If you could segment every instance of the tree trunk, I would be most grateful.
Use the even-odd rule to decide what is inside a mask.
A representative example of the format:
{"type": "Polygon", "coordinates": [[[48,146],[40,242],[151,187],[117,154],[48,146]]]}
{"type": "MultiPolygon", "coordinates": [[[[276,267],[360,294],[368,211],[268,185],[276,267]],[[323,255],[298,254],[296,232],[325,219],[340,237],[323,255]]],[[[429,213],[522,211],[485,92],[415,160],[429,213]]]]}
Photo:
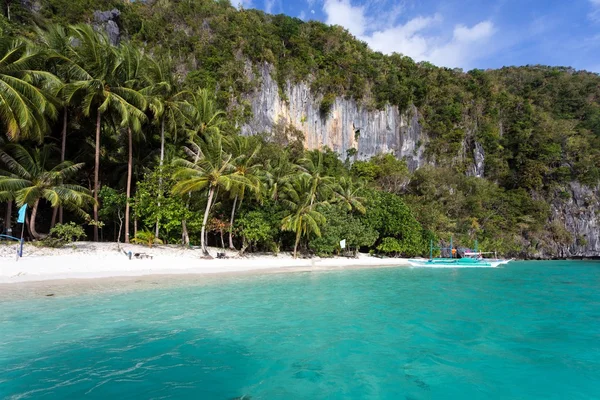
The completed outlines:
{"type": "Polygon", "coordinates": [[[27,226],[27,231],[29,235],[29,238],[32,239],[33,237],[31,230],[31,223],[30,217],[26,214],[25,218],[25,222],[26,223],[22,224],[22,229],[25,229],[25,226],[27,226]]]}
{"type": "Polygon", "coordinates": [[[14,201],[10,200],[7,203],[7,205],[5,217],[5,221],[4,225],[5,225],[6,234],[11,235],[12,229],[11,230],[12,220],[11,222],[12,216],[12,208],[13,202],[14,201]]]}
{"type": "Polygon", "coordinates": [[[182,222],[182,242],[184,246],[188,246],[190,242],[189,241],[189,236],[187,228],[187,224],[185,219],[183,219],[182,222]]]}
{"type": "Polygon", "coordinates": [[[164,163],[164,158],[165,138],[165,125],[164,116],[161,122],[161,143],[159,165],[162,167],[164,163]]]}
{"type": "MultiPolygon", "coordinates": [[[[65,162],[66,152],[66,142],[67,132],[68,118],[68,114],[67,107],[65,107],[63,117],[62,141],[61,148],[61,162],[65,162]]],[[[59,213],[58,220],[59,218],[59,223],[63,224],[63,209],[62,205],[60,205],[58,213],[59,213]]]]}
{"type": "Polygon", "coordinates": [[[201,232],[201,247],[204,254],[205,255],[209,255],[206,244],[205,236],[206,228],[209,212],[214,194],[215,189],[212,186],[209,191],[208,201],[207,204],[204,215],[201,232]]]}
{"type": "MultiPolygon", "coordinates": [[[[161,205],[160,198],[162,194],[162,168],[164,164],[164,156],[165,136],[164,125],[165,121],[164,122],[164,116],[161,122],[161,139],[160,158],[159,163],[161,176],[160,174],[159,179],[159,187],[158,200],[157,202],[159,210],[161,205]]],[[[159,239],[160,222],[158,216],[157,218],[155,230],[155,237],[159,239]]]]}
{"type": "Polygon", "coordinates": [[[294,249],[294,259],[298,258],[297,257],[297,251],[298,245],[300,241],[301,235],[301,229],[298,229],[296,233],[296,239],[294,249]]]}
{"type": "Polygon", "coordinates": [[[128,170],[127,175],[126,198],[125,221],[125,238],[124,242],[129,243],[129,234],[130,212],[130,203],[131,187],[132,173],[133,159],[132,154],[133,150],[132,137],[132,132],[131,128],[128,128],[128,170]]]}
{"type": "MultiPolygon", "coordinates": [[[[187,228],[187,224],[186,219],[182,219],[182,237],[183,245],[187,247],[190,243],[189,238],[189,234],[187,228]]],[[[189,210],[191,195],[192,194],[188,192],[188,200],[186,206],[186,210],[189,210]]],[[[195,155],[195,159],[194,161],[195,165],[198,161],[199,157],[199,150],[198,150],[195,155]]]]}
{"type": "Polygon", "coordinates": [[[123,224],[123,217],[120,211],[118,211],[119,227],[118,231],[117,242],[121,243],[120,242],[121,235],[123,224]]]}
{"type": "Polygon", "coordinates": [[[31,218],[29,226],[30,228],[30,232],[33,238],[33,239],[38,240],[42,237],[41,236],[36,230],[36,219],[39,202],[39,200],[36,200],[34,204],[32,209],[31,218]]]}
{"type": "Polygon", "coordinates": [[[233,244],[232,233],[236,208],[238,197],[236,194],[233,205],[230,219],[229,236],[229,247],[231,250],[235,250],[235,248],[233,244]]]}
{"type": "Polygon", "coordinates": [[[97,113],[96,127],[95,150],[95,160],[94,183],[94,216],[93,238],[97,243],[98,239],[98,203],[99,181],[100,155],[100,144],[101,122],[101,113],[99,110],[97,113]]]}
{"type": "Polygon", "coordinates": [[[51,229],[55,226],[56,222],[56,218],[58,213],[58,207],[53,207],[53,211],[52,216],[50,228],[51,229]]]}

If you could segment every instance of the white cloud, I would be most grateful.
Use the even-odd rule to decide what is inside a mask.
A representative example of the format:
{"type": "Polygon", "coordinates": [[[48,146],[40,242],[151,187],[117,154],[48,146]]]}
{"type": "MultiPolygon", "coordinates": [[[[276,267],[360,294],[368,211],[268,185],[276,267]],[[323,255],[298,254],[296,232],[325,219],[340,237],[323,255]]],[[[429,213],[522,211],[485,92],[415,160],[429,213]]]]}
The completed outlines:
{"type": "Polygon", "coordinates": [[[442,15],[419,16],[409,20],[403,24],[391,23],[387,20],[372,20],[368,18],[365,7],[352,5],[349,0],[326,0],[323,9],[327,17],[326,22],[343,26],[360,39],[366,42],[374,50],[389,54],[394,52],[403,54],[411,57],[418,61],[429,61],[435,64],[450,67],[470,68],[474,60],[483,55],[489,54],[492,50],[488,40],[495,34],[495,27],[491,21],[482,21],[470,27],[460,24],[456,25],[451,32],[436,34],[431,31],[439,31],[443,20],[442,15]]]}
{"type": "Polygon", "coordinates": [[[272,13],[273,8],[275,1],[276,0],[265,0],[265,5],[264,3],[266,13],[272,13]]]}
{"type": "Polygon", "coordinates": [[[246,9],[251,7],[253,6],[252,1],[253,0],[238,0],[233,2],[235,3],[233,4],[237,4],[237,7],[246,9]]]}
{"type": "Polygon", "coordinates": [[[344,27],[350,31],[354,36],[362,36],[365,31],[366,25],[365,11],[364,7],[356,6],[352,6],[349,0],[326,0],[324,4],[323,9],[327,16],[327,23],[331,25],[339,25],[344,27]]]}
{"type": "Polygon", "coordinates": [[[454,30],[454,39],[459,42],[475,42],[488,37],[492,35],[494,30],[493,24],[489,21],[485,21],[479,23],[471,28],[469,28],[463,25],[457,25],[454,30]]]}
{"type": "Polygon", "coordinates": [[[591,4],[592,10],[588,15],[588,16],[592,21],[596,22],[600,22],[600,0],[589,0],[590,4],[591,4]]]}
{"type": "Polygon", "coordinates": [[[311,11],[311,14],[315,14],[315,10],[313,8],[311,11]]]}
{"type": "Polygon", "coordinates": [[[305,11],[301,11],[301,13],[299,15],[299,19],[304,20],[306,20],[306,15],[305,11]]]}
{"type": "Polygon", "coordinates": [[[589,2],[592,8],[592,10],[588,15],[588,16],[592,21],[596,22],[600,22],[600,0],[589,0],[589,2]]]}

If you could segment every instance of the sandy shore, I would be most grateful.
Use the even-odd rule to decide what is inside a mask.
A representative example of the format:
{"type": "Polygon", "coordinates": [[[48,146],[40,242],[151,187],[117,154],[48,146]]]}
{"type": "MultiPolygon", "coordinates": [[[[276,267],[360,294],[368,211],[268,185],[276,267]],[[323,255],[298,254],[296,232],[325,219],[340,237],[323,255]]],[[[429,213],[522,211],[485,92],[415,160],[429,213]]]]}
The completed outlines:
{"type": "MultiPolygon", "coordinates": [[[[356,258],[327,258],[293,259],[290,254],[284,253],[277,256],[250,254],[240,258],[236,252],[227,251],[227,259],[203,259],[201,251],[172,246],[162,246],[150,248],[138,245],[121,245],[121,251],[116,243],[99,243],[82,242],[60,249],[52,249],[36,247],[29,245],[25,245],[23,257],[16,261],[16,245],[0,245],[0,283],[15,283],[71,279],[85,279],[163,275],[242,273],[263,273],[312,271],[364,267],[407,266],[405,259],[391,258],[382,259],[363,254],[356,258]],[[153,259],[129,259],[122,251],[149,254],[153,259]]],[[[210,249],[210,253],[214,257],[220,249],[210,249]]]]}

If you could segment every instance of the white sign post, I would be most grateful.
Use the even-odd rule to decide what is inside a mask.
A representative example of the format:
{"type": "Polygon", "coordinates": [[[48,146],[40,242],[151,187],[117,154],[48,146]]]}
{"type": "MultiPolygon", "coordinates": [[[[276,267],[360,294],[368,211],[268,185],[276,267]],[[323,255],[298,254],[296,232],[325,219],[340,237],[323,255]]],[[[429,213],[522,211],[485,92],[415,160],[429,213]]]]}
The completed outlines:
{"type": "Polygon", "coordinates": [[[341,249],[345,249],[346,247],[346,239],[344,239],[340,241],[340,245],[341,249]]]}

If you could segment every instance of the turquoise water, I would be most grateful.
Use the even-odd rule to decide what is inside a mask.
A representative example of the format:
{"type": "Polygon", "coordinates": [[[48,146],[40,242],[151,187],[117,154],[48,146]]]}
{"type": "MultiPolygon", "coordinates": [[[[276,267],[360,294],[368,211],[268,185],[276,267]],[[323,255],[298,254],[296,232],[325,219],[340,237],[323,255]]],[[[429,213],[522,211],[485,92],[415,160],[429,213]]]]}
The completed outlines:
{"type": "Polygon", "coordinates": [[[223,278],[219,283],[187,282],[175,287],[136,291],[33,298],[0,302],[0,398],[112,399],[321,399],[600,399],[600,262],[518,262],[499,269],[378,269],[223,278]]]}

